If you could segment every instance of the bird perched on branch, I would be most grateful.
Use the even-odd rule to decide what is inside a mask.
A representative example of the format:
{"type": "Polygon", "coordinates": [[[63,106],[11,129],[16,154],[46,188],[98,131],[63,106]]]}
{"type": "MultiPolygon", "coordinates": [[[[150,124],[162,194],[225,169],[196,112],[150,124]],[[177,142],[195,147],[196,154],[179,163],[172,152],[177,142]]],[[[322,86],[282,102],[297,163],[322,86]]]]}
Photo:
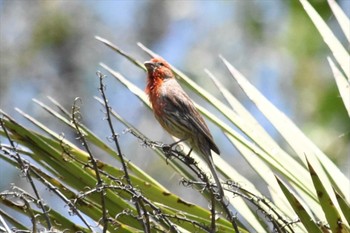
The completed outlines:
{"type": "Polygon", "coordinates": [[[152,105],[153,110],[155,117],[164,129],[170,134],[180,139],[180,141],[187,141],[193,150],[200,153],[206,162],[215,180],[220,197],[223,198],[224,196],[223,190],[218,177],[212,157],[211,150],[219,154],[221,153],[213,140],[212,136],[204,120],[195,107],[192,101],[177,82],[169,64],[163,59],[158,57],[145,62],[144,64],[148,72],[146,92],[152,105]]]}

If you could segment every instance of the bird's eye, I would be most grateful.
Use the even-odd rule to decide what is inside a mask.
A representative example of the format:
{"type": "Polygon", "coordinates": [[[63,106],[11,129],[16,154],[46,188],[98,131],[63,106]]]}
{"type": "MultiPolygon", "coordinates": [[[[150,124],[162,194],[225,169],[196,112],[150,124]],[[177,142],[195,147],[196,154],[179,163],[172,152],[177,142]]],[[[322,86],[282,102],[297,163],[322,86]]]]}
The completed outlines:
{"type": "Polygon", "coordinates": [[[160,66],[164,66],[164,63],[160,62],[158,62],[159,67],[160,66]]]}

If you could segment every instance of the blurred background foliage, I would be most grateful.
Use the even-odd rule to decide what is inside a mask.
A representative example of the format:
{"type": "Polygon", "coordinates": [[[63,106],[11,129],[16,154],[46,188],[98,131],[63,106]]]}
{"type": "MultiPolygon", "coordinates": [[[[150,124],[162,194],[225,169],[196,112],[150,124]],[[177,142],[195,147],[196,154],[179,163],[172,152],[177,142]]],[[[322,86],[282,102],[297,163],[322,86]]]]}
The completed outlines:
{"type": "MultiPolygon", "coordinates": [[[[32,103],[32,97],[44,101],[51,95],[67,108],[71,106],[75,97],[80,96],[83,102],[82,110],[83,122],[102,138],[106,138],[107,128],[103,113],[95,110],[101,108],[92,97],[97,94],[98,80],[94,72],[101,69],[98,64],[101,60],[138,84],[143,89],[145,85],[145,74],[95,40],[94,36],[98,35],[108,39],[134,55],[140,53],[136,43],[141,42],[166,59],[216,96],[222,98],[202,69],[207,68],[217,76],[244,103],[240,89],[232,80],[217,55],[221,54],[234,65],[273,103],[284,112],[349,176],[350,124],[326,59],[330,52],[298,1],[275,0],[271,1],[84,1],[66,1],[52,0],[48,1],[2,0],[0,4],[0,108],[12,115],[18,116],[13,107],[18,107],[58,132],[65,132],[67,138],[74,137],[60,125],[53,125],[50,117],[32,103]]],[[[110,105],[142,131],[155,140],[169,142],[170,138],[158,125],[149,111],[126,89],[111,78],[106,80],[110,105]]],[[[123,127],[119,126],[120,139],[124,146],[129,146],[127,157],[178,194],[184,190],[178,187],[178,176],[171,174],[163,175],[157,165],[158,157],[150,155],[145,159],[142,147],[134,147],[135,139],[129,135],[123,135],[123,127]]],[[[223,138],[217,138],[220,129],[211,128],[216,142],[222,151],[222,157],[250,179],[255,176],[247,164],[223,138]]],[[[325,1],[309,1],[333,29],[340,40],[345,41],[325,1]]],[[[0,191],[9,188],[9,183],[18,182],[19,177],[17,171],[5,165],[0,171],[0,191]]],[[[248,107],[268,131],[283,144],[278,134],[253,105],[247,102],[248,107]]],[[[350,13],[350,1],[342,0],[338,2],[345,12],[350,13]]],[[[196,197],[189,195],[188,200],[196,202],[196,197]]],[[[138,59],[147,60],[146,56],[135,55],[138,59]]],[[[192,96],[197,102],[202,101],[196,96],[192,96]]]]}

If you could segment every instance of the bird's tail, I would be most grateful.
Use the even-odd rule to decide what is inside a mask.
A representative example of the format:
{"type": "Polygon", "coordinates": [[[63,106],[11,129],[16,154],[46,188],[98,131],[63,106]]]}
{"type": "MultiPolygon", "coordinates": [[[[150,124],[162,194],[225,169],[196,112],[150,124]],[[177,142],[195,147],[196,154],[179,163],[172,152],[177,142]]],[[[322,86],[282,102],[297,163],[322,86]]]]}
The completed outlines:
{"type": "Polygon", "coordinates": [[[216,183],[217,188],[221,199],[224,198],[224,192],[221,184],[216,170],[215,165],[213,161],[210,151],[208,156],[205,156],[208,165],[214,179],[216,183]]]}

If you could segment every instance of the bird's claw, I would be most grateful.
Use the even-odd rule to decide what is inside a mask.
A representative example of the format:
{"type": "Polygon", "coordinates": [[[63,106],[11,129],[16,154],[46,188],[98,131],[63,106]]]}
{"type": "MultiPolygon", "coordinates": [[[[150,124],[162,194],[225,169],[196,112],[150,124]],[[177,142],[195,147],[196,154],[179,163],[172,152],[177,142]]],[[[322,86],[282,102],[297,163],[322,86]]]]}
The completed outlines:
{"type": "Polygon", "coordinates": [[[195,164],[195,162],[194,158],[187,156],[184,157],[186,164],[195,164]]]}
{"type": "Polygon", "coordinates": [[[167,153],[172,149],[172,146],[168,144],[162,144],[161,147],[164,152],[167,153]]]}

